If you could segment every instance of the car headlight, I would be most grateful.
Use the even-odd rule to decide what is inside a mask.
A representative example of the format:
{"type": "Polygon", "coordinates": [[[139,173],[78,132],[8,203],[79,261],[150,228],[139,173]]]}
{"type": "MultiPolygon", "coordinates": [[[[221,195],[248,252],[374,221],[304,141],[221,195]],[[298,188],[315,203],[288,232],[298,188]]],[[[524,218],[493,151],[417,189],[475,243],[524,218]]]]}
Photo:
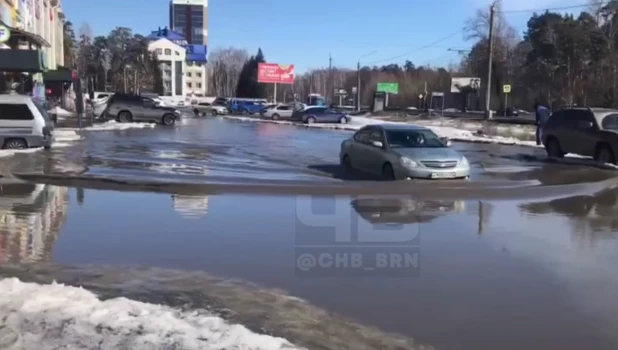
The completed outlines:
{"type": "Polygon", "coordinates": [[[414,168],[418,167],[418,163],[409,158],[405,157],[401,157],[400,159],[401,165],[407,168],[414,168]]]}
{"type": "Polygon", "coordinates": [[[463,166],[469,166],[469,163],[466,157],[464,156],[463,155],[460,161],[460,165],[463,166]]]}

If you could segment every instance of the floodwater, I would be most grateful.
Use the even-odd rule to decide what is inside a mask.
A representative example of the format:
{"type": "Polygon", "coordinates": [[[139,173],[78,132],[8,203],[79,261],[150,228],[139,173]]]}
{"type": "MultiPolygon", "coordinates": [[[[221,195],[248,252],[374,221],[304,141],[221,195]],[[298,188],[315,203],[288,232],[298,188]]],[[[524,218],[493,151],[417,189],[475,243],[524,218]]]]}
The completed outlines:
{"type": "MultiPolygon", "coordinates": [[[[480,191],[485,181],[538,182],[525,196],[484,199],[431,198],[431,188],[419,195],[343,194],[335,195],[241,193],[193,194],[122,192],[38,184],[20,184],[4,179],[0,200],[0,274],[43,283],[54,280],[88,288],[104,298],[124,297],[188,309],[205,308],[258,332],[276,335],[311,349],[414,349],[420,343],[440,349],[617,349],[618,305],[615,301],[618,285],[615,267],[618,262],[618,191],[613,173],[585,167],[549,164],[536,160],[535,150],[502,146],[456,144],[475,166],[475,179],[466,191],[480,191]],[[380,267],[367,258],[360,267],[349,260],[353,253],[368,257],[386,253],[390,258],[408,254],[417,258],[408,265],[392,260],[380,267]],[[308,254],[335,258],[306,266],[300,258],[308,254]]],[[[298,129],[286,126],[235,123],[216,119],[192,122],[174,129],[132,130],[94,133],[83,143],[42,156],[19,157],[12,166],[30,171],[58,172],[61,165],[86,163],[86,173],[197,182],[202,181],[305,181],[315,188],[332,183],[371,183],[340,178],[335,171],[338,143],[349,134],[330,131],[298,129]],[[37,169],[36,157],[48,159],[47,169],[37,169]]],[[[445,193],[450,185],[421,184],[445,193]]]]}

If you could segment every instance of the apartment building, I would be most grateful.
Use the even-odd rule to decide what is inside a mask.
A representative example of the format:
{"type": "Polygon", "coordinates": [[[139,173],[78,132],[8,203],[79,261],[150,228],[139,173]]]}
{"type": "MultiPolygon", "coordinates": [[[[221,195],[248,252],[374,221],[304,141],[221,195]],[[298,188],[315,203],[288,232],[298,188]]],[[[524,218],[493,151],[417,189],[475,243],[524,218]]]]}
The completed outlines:
{"type": "Polygon", "coordinates": [[[208,81],[207,76],[206,57],[207,53],[206,46],[202,45],[189,44],[185,37],[180,33],[164,28],[154,31],[146,38],[150,40],[149,50],[156,52],[158,57],[162,64],[165,95],[178,97],[205,96],[207,91],[207,85],[208,81]],[[180,55],[176,55],[168,56],[164,54],[166,49],[171,50],[168,52],[180,52],[180,55]],[[182,65],[174,63],[181,59],[185,60],[182,65]],[[165,88],[166,80],[170,82],[169,88],[165,88]],[[168,75],[165,71],[172,72],[168,75]]]}
{"type": "Polygon", "coordinates": [[[169,25],[172,31],[182,34],[190,45],[202,45],[206,46],[208,43],[208,0],[171,0],[170,5],[170,21],[169,25]]]}

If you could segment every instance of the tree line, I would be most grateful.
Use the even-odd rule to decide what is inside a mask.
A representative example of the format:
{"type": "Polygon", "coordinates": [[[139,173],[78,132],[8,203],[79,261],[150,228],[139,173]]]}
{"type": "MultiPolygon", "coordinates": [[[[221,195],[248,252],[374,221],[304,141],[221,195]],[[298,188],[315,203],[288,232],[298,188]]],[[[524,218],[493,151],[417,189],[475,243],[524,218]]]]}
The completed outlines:
{"type": "Polygon", "coordinates": [[[88,24],[83,24],[76,35],[72,23],[68,20],[64,25],[64,45],[65,65],[76,70],[84,82],[83,89],[98,91],[153,92],[163,94],[163,81],[159,64],[156,55],[148,51],[148,40],[142,35],[133,33],[131,29],[123,27],[114,28],[107,36],[94,36],[88,24]]]}
{"type": "MultiPolygon", "coordinates": [[[[518,34],[505,17],[498,2],[495,20],[491,88],[491,109],[500,109],[504,107],[503,85],[512,85],[508,106],[529,109],[536,101],[555,108],[566,105],[577,105],[615,107],[618,99],[618,1],[611,1],[604,4],[594,4],[577,14],[565,14],[548,11],[531,14],[522,36],[518,34]]],[[[480,10],[464,24],[464,37],[472,42],[471,49],[464,54],[459,65],[450,67],[417,66],[411,61],[372,67],[362,67],[360,71],[361,81],[360,95],[362,104],[369,104],[378,82],[399,83],[399,94],[389,97],[392,106],[418,106],[420,95],[433,92],[450,93],[451,77],[481,77],[481,91],[466,89],[449,100],[452,107],[462,106],[469,100],[465,96],[472,93],[477,97],[475,105],[466,107],[476,109],[484,105],[488,60],[489,11],[480,10]]],[[[138,88],[158,92],[160,75],[156,58],[147,53],[147,42],[143,36],[133,33],[127,28],[116,28],[106,36],[92,37],[87,26],[82,26],[78,37],[73,33],[72,24],[68,21],[65,25],[65,60],[89,77],[97,89],[109,88],[117,90],[138,88]]],[[[253,57],[244,49],[228,47],[213,50],[209,55],[209,72],[207,84],[210,96],[274,98],[272,84],[257,84],[257,65],[267,61],[261,49],[253,57]]],[[[277,101],[289,101],[295,98],[303,99],[310,93],[320,93],[337,104],[340,97],[335,95],[335,89],[348,92],[342,101],[348,101],[357,82],[357,71],[343,67],[322,68],[297,75],[293,85],[278,85],[277,101]]]]}

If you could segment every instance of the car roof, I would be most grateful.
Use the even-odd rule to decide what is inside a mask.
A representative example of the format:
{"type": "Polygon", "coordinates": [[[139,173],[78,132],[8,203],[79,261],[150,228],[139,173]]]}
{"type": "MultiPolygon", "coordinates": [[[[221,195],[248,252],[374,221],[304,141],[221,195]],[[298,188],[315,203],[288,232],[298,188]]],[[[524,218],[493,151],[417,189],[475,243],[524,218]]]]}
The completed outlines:
{"type": "Polygon", "coordinates": [[[378,129],[382,129],[388,131],[411,130],[429,130],[429,129],[423,126],[422,126],[411,124],[389,123],[386,123],[382,124],[374,124],[363,127],[363,129],[367,129],[371,128],[378,129]]]}
{"type": "Polygon", "coordinates": [[[0,95],[0,102],[11,103],[28,103],[28,101],[32,101],[32,99],[30,96],[18,94],[4,94],[0,95]]]}

